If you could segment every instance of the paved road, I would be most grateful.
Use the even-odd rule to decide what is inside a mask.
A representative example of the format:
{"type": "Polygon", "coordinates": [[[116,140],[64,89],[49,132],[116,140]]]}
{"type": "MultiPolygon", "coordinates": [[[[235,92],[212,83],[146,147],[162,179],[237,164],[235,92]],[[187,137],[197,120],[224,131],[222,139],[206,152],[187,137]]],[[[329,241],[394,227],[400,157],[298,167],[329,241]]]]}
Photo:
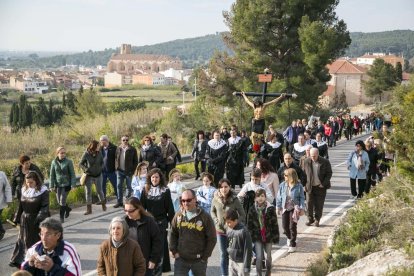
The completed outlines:
{"type": "MultiPolygon", "coordinates": [[[[84,208],[77,208],[73,210],[70,217],[64,224],[64,238],[74,244],[81,255],[83,275],[95,275],[96,263],[100,243],[109,236],[107,230],[110,220],[115,216],[120,215],[124,215],[123,210],[111,208],[114,202],[110,202],[108,208],[108,212],[102,212],[99,206],[93,206],[93,214],[90,216],[83,216],[84,208]]],[[[353,149],[356,139],[349,141],[344,141],[336,147],[330,149],[330,160],[332,164],[334,174],[333,176],[332,187],[328,192],[324,212],[324,217],[321,221],[322,225],[337,218],[348,208],[353,205],[353,201],[348,199],[350,196],[348,174],[344,163],[348,154],[353,149]]],[[[12,251],[17,233],[17,229],[12,229],[6,232],[6,236],[0,243],[0,275],[11,275],[15,270],[7,265],[12,251]]],[[[220,252],[217,244],[212,256],[209,260],[208,275],[220,275],[219,264],[219,258],[220,252]]],[[[286,239],[282,234],[280,244],[273,246],[273,252],[274,262],[287,254],[286,239]]],[[[305,226],[306,219],[301,219],[298,224],[298,235],[299,233],[298,247],[300,247],[300,237],[301,233],[308,233],[314,231],[316,227],[309,227],[305,226]]],[[[190,185],[194,187],[201,185],[201,181],[193,182],[190,185]]],[[[279,220],[280,233],[283,233],[280,218],[279,220]]],[[[165,275],[172,275],[172,273],[165,273],[165,275]]],[[[275,271],[274,275],[279,274],[275,271]]]]}

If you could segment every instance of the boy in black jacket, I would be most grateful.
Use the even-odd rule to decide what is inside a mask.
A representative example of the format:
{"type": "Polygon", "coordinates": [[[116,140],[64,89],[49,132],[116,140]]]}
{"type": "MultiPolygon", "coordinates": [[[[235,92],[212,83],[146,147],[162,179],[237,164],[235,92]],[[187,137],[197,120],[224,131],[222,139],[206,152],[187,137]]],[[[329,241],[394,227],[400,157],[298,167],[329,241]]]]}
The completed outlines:
{"type": "Polygon", "coordinates": [[[233,209],[228,209],[225,215],[226,225],[228,226],[227,233],[228,242],[228,246],[227,250],[229,255],[229,275],[240,276],[248,276],[250,273],[250,268],[252,256],[252,240],[250,234],[247,229],[243,224],[238,222],[238,215],[237,211],[233,209]]]}

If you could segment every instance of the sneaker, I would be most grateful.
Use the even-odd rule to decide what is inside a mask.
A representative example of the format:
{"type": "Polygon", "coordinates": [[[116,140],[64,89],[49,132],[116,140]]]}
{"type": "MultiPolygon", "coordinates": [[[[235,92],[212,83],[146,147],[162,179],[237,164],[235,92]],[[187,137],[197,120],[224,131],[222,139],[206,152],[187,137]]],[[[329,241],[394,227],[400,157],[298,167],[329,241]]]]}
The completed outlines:
{"type": "Polygon", "coordinates": [[[355,196],[352,195],[351,194],[350,199],[355,200],[357,199],[357,196],[355,196]]]}
{"type": "Polygon", "coordinates": [[[123,207],[123,204],[121,203],[117,203],[112,207],[116,208],[123,207]]]}
{"type": "Polygon", "coordinates": [[[289,247],[288,252],[289,253],[294,253],[296,251],[296,247],[289,247]]]}
{"type": "Polygon", "coordinates": [[[287,242],[286,244],[289,248],[290,244],[290,239],[287,239],[287,242]]]}

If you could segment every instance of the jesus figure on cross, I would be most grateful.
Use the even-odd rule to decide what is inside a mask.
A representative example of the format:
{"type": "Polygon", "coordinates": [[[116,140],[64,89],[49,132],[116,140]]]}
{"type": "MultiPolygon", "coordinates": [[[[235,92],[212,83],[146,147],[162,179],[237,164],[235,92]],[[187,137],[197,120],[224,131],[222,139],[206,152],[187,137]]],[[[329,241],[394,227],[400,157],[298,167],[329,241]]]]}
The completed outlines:
{"type": "Polygon", "coordinates": [[[265,121],[264,116],[266,107],[273,104],[276,104],[282,101],[286,98],[286,93],[282,93],[279,97],[272,100],[268,102],[263,103],[259,97],[255,97],[252,103],[246,95],[244,91],[240,93],[242,95],[246,103],[254,109],[254,115],[252,119],[251,128],[251,139],[254,143],[259,145],[264,136],[265,125],[265,121]]]}

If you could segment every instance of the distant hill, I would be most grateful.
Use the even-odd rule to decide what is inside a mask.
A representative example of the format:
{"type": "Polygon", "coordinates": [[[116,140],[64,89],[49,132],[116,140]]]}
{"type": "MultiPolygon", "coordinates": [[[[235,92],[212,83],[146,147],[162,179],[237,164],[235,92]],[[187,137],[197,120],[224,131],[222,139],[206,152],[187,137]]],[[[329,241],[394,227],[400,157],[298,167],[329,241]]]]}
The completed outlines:
{"type": "MultiPolygon", "coordinates": [[[[180,58],[183,62],[186,68],[192,68],[197,65],[206,63],[212,56],[215,51],[229,50],[224,43],[222,39],[221,33],[217,33],[200,37],[184,39],[180,39],[152,45],[136,46],[132,46],[132,52],[139,54],[162,54],[180,58]]],[[[85,52],[67,55],[59,55],[51,57],[37,58],[28,57],[23,59],[19,58],[4,60],[0,60],[0,67],[5,67],[6,64],[11,64],[7,67],[16,68],[31,68],[35,67],[44,68],[55,68],[63,65],[70,64],[90,66],[101,65],[106,65],[113,53],[119,53],[119,48],[115,49],[112,48],[101,51],[94,51],[90,50],[85,52]]]]}
{"type": "Polygon", "coordinates": [[[347,55],[351,57],[357,57],[362,55],[368,52],[379,52],[401,54],[408,60],[414,57],[414,31],[410,30],[396,30],[394,31],[390,31],[369,33],[355,32],[350,34],[352,42],[349,48],[346,52],[347,55]]]}
{"type": "MultiPolygon", "coordinates": [[[[229,51],[222,39],[221,33],[217,33],[200,37],[176,40],[158,44],[132,47],[133,53],[152,54],[163,54],[178,57],[182,60],[186,68],[191,68],[198,65],[207,63],[212,56],[215,50],[221,51],[225,50],[229,51]]],[[[398,30],[385,32],[367,33],[356,32],[351,34],[352,43],[346,53],[347,56],[354,57],[360,56],[368,52],[389,52],[399,54],[403,54],[405,59],[409,59],[414,57],[414,31],[408,30],[398,30]]],[[[114,49],[110,48],[102,51],[94,51],[90,50],[86,52],[48,57],[43,57],[31,55],[24,58],[20,57],[4,59],[0,58],[0,67],[15,68],[55,68],[63,65],[70,64],[90,66],[107,64],[112,54],[119,52],[119,48],[114,49]]]]}

